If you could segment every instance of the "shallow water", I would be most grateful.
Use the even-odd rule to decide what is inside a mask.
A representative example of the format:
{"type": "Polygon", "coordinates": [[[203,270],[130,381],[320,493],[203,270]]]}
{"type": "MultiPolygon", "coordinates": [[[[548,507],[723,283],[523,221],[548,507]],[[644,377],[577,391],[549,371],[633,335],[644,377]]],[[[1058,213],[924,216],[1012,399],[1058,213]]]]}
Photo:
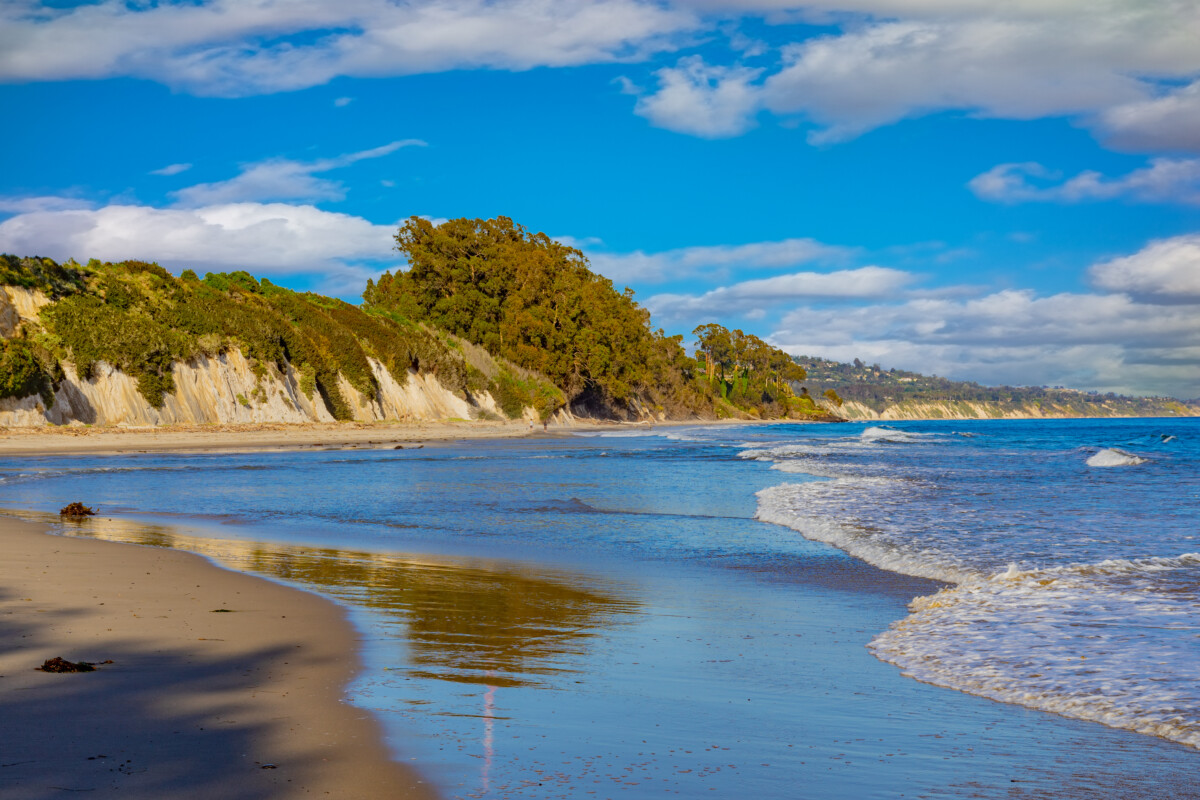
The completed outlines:
{"type": "MultiPolygon", "coordinates": [[[[911,680],[868,650],[922,678],[984,694],[982,681],[1025,690],[1050,666],[1060,686],[1089,698],[1181,710],[1180,687],[1196,680],[1193,590],[1113,591],[1103,620],[1093,594],[1080,603],[1073,573],[1043,587],[1049,571],[1114,559],[1179,558],[1171,549],[1196,533],[1196,423],[1175,420],[1115,423],[910,423],[891,431],[861,425],[678,429],[544,441],[476,442],[417,450],[11,460],[0,464],[0,504],[49,512],[77,498],[117,517],[68,526],[75,533],[197,550],[229,565],[315,589],[349,604],[369,643],[354,701],[379,713],[402,759],[412,759],[451,797],[985,797],[1200,797],[1200,752],[1159,738],[982,699],[911,680]],[[881,570],[807,537],[833,539],[891,569],[963,581],[909,615],[907,601],[945,585],[881,570]],[[1152,656],[1173,665],[1169,693],[1138,694],[1147,664],[1138,646],[1147,637],[1168,649],[1152,656]],[[1081,645],[1121,660],[1098,674],[1050,657],[1081,645]],[[1109,468],[1085,465],[1105,448],[1117,448],[1145,463],[1109,468]],[[1107,530],[1162,519],[1157,540],[1107,530]],[[1013,578],[992,580],[1016,561],[1013,578]]],[[[1171,568],[1098,579],[1117,588],[1176,574],[1171,568]]]]}

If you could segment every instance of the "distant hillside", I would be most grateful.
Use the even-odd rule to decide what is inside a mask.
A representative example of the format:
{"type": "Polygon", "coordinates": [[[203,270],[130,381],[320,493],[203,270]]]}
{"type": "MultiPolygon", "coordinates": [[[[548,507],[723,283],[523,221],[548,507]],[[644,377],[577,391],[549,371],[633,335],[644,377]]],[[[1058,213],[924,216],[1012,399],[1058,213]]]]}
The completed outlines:
{"type": "Polygon", "coordinates": [[[878,364],[868,365],[857,359],[852,363],[843,363],[810,356],[795,356],[794,360],[808,372],[804,384],[813,396],[824,397],[823,404],[850,419],[1054,417],[1118,417],[1193,416],[1200,414],[1200,405],[1162,397],[1143,398],[1084,392],[1063,388],[988,386],[894,369],[884,370],[878,364]],[[843,401],[841,406],[827,396],[830,391],[843,401]]]}

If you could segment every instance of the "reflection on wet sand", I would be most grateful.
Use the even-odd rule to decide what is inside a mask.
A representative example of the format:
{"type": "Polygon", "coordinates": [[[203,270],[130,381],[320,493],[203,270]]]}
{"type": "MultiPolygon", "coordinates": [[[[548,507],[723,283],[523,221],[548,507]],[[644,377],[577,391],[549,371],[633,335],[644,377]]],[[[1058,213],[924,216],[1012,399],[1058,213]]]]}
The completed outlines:
{"type": "Polygon", "coordinates": [[[64,534],[198,552],[236,570],[253,572],[312,588],[357,607],[377,611],[386,625],[402,626],[408,652],[408,663],[395,666],[415,678],[429,678],[494,687],[531,686],[554,674],[572,670],[588,650],[589,640],[635,611],[638,603],[595,581],[565,572],[537,572],[489,562],[418,559],[376,553],[190,536],[171,527],[98,517],[60,525],[58,516],[10,511],[28,519],[56,523],[64,534]]]}

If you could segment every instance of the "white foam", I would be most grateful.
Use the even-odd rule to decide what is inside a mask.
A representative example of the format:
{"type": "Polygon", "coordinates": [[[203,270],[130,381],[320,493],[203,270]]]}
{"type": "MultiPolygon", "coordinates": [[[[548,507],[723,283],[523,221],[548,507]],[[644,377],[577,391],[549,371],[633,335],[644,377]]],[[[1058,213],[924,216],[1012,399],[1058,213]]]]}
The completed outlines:
{"type": "Polygon", "coordinates": [[[891,539],[886,532],[837,521],[821,513],[805,513],[804,509],[820,509],[829,505],[829,495],[870,496],[876,502],[882,488],[893,488],[896,482],[881,478],[840,478],[800,484],[785,484],[761,490],[757,494],[759,504],[755,515],[757,519],[789,528],[812,540],[826,543],[880,568],[913,576],[956,583],[974,579],[975,574],[965,569],[944,554],[933,550],[917,550],[891,539]]]}
{"type": "Polygon", "coordinates": [[[861,441],[873,443],[877,442],[890,443],[910,443],[917,442],[932,435],[909,431],[904,431],[882,426],[872,426],[863,430],[859,437],[861,441]]]}
{"type": "Polygon", "coordinates": [[[1104,448],[1087,459],[1086,464],[1092,467],[1107,467],[1134,466],[1146,463],[1147,459],[1113,448],[1104,448]]]}
{"type": "MultiPolygon", "coordinates": [[[[912,601],[909,615],[872,641],[873,652],[917,679],[989,698],[1152,735],[1200,748],[1200,685],[1194,678],[1200,637],[1200,552],[1168,557],[1111,557],[1124,553],[1149,554],[1164,546],[1192,549],[1175,525],[1152,537],[1105,525],[1117,509],[1093,495],[1073,498],[1071,476],[1057,457],[1028,459],[1039,450],[1018,442],[1001,448],[971,443],[971,437],[942,436],[874,426],[853,437],[812,437],[759,444],[741,451],[741,457],[770,462],[775,470],[818,478],[759,491],[757,518],[792,529],[884,569],[956,584],[934,595],[912,601]],[[894,447],[939,440],[943,448],[894,447]],[[1053,512],[1057,503],[1079,514],[1060,518],[1053,512]],[[1023,496],[1025,483],[1033,497],[1027,504],[1023,496]]],[[[1148,458],[1114,448],[1079,447],[1069,458],[1096,468],[1145,464],[1148,458]]],[[[1143,497],[1147,487],[1130,474],[1131,497],[1143,497]]]]}
{"type": "Polygon", "coordinates": [[[1025,571],[1014,566],[993,578],[970,581],[912,601],[909,615],[875,638],[869,646],[878,657],[902,668],[905,674],[927,682],[994,699],[1160,737],[1200,748],[1200,689],[1195,680],[1195,637],[1200,628],[1193,612],[1200,553],[1186,553],[1177,557],[1125,560],[1025,571]],[[1175,571],[1164,583],[1164,572],[1175,571]]]}

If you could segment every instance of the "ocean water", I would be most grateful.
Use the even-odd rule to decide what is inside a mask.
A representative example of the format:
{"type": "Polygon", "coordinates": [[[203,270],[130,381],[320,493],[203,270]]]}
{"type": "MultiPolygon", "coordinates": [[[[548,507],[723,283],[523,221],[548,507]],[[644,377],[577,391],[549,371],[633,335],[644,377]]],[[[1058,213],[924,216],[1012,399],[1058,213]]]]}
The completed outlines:
{"type": "Polygon", "coordinates": [[[378,714],[400,759],[413,761],[448,797],[1200,797],[1200,420],[1076,420],[671,427],[381,450],[8,459],[0,462],[0,506],[37,517],[76,500],[100,507],[101,517],[60,526],[63,533],[193,549],[227,565],[318,591],[346,604],[364,637],[365,670],[350,699],[378,714]]]}

